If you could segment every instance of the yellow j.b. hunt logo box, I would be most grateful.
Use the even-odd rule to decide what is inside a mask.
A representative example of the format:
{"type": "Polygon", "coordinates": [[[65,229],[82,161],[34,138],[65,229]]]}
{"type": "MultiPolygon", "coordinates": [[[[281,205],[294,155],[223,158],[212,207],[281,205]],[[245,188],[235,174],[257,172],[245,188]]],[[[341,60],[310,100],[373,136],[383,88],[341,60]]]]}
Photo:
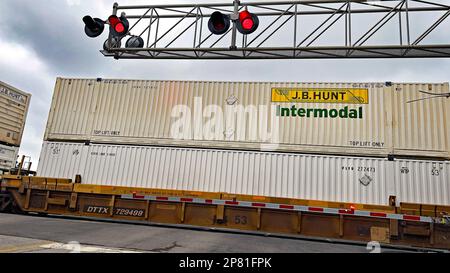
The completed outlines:
{"type": "Polygon", "coordinates": [[[358,104],[368,104],[369,100],[368,89],[350,88],[272,88],[272,102],[276,102],[307,103],[335,103],[358,104]]]}

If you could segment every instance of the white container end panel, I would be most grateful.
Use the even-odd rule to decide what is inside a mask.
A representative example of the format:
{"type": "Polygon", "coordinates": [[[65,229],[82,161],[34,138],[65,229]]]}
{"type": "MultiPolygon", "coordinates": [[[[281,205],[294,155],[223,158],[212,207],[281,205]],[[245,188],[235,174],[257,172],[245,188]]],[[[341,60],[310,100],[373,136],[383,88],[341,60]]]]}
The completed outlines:
{"type": "Polygon", "coordinates": [[[0,170],[4,171],[8,171],[12,168],[15,167],[16,162],[19,149],[19,147],[12,147],[4,145],[0,145],[0,170]]]}
{"type": "Polygon", "coordinates": [[[427,204],[450,205],[450,162],[446,161],[429,161],[407,160],[399,160],[394,162],[394,176],[397,200],[401,202],[427,204]]]}
{"type": "Polygon", "coordinates": [[[445,84],[396,84],[392,87],[393,109],[393,134],[394,154],[399,154],[411,156],[417,156],[442,157],[449,158],[450,146],[450,133],[449,129],[450,115],[450,101],[422,93],[425,92],[436,94],[447,94],[449,91],[449,83],[445,84]]]}
{"type": "Polygon", "coordinates": [[[86,159],[89,151],[89,146],[76,143],[57,143],[43,142],[42,148],[39,160],[37,173],[42,176],[58,178],[75,178],[75,174],[79,174],[83,171],[86,164],[86,159]]]}

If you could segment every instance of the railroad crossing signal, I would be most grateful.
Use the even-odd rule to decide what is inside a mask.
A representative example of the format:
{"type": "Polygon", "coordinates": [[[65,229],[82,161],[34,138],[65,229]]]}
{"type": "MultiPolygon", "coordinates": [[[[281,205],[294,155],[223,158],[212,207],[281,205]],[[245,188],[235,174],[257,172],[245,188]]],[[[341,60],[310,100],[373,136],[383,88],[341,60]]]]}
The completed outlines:
{"type": "MultiPolygon", "coordinates": [[[[231,23],[231,16],[220,12],[216,11],[212,13],[210,18],[208,22],[208,27],[212,34],[221,35],[227,32],[230,27],[231,23]]],[[[253,33],[258,27],[259,23],[259,19],[255,14],[251,13],[246,10],[238,13],[238,20],[236,20],[236,27],[239,32],[246,35],[253,33]]]]}
{"type": "Polygon", "coordinates": [[[230,18],[229,16],[218,11],[214,11],[216,12],[213,12],[208,22],[208,27],[211,32],[212,33],[216,35],[221,35],[228,31],[230,27],[230,18]]]}
{"type": "MultiPolygon", "coordinates": [[[[82,17],[85,24],[85,32],[87,36],[94,38],[102,34],[105,23],[110,25],[110,37],[105,42],[103,47],[105,51],[114,48],[121,48],[121,39],[129,34],[130,25],[125,13],[122,13],[120,17],[112,14],[105,22],[98,18],[93,19],[91,16],[82,17]]],[[[259,20],[255,14],[249,12],[246,7],[245,11],[237,12],[231,15],[216,11],[211,14],[208,23],[208,27],[212,34],[218,35],[222,35],[230,29],[232,18],[237,18],[233,20],[236,29],[245,36],[252,33],[258,28],[259,20]]],[[[133,36],[128,39],[125,45],[126,48],[143,48],[145,43],[143,38],[139,36],[133,36]]]]}
{"type": "MultiPolygon", "coordinates": [[[[121,40],[129,34],[130,25],[125,13],[121,13],[123,14],[119,17],[115,15],[111,15],[106,21],[102,21],[101,19],[97,18],[93,19],[92,17],[88,15],[82,18],[85,25],[85,32],[88,37],[94,38],[100,36],[104,30],[104,25],[108,24],[110,29],[109,33],[110,37],[106,40],[103,46],[104,50],[108,50],[112,48],[121,48],[121,40]]],[[[126,48],[142,48],[144,45],[144,41],[141,37],[137,36],[131,36],[127,41],[125,45],[126,48]]]]}
{"type": "Polygon", "coordinates": [[[110,34],[114,37],[120,38],[120,39],[124,37],[128,34],[129,28],[129,22],[126,17],[124,13],[120,17],[120,18],[115,15],[111,15],[108,19],[108,22],[110,26],[110,34]]]}
{"type": "Polygon", "coordinates": [[[83,18],[86,34],[90,37],[100,36],[105,24],[110,25],[109,36],[101,52],[107,57],[113,57],[117,59],[282,59],[357,58],[439,58],[450,57],[450,37],[447,33],[450,21],[450,0],[443,0],[438,3],[429,1],[411,0],[368,1],[362,0],[294,0],[259,2],[242,2],[236,0],[232,2],[207,4],[196,3],[192,4],[150,5],[120,6],[114,3],[112,15],[105,21],[87,16],[83,18]],[[434,40],[428,39],[431,35],[436,35],[434,40]],[[127,43],[120,42],[128,36],[127,43]],[[429,20],[422,20],[426,15],[429,20]]]}
{"type": "Polygon", "coordinates": [[[246,10],[245,10],[239,13],[239,20],[237,24],[237,29],[243,34],[250,34],[254,32],[258,27],[259,23],[259,19],[256,15],[251,13],[246,10]]]}
{"type": "Polygon", "coordinates": [[[84,18],[83,16],[83,21],[85,24],[85,31],[86,35],[92,38],[99,37],[97,36],[101,35],[104,30],[104,26],[105,22],[98,18],[95,18],[95,19],[90,16],[85,16],[84,18]]]}

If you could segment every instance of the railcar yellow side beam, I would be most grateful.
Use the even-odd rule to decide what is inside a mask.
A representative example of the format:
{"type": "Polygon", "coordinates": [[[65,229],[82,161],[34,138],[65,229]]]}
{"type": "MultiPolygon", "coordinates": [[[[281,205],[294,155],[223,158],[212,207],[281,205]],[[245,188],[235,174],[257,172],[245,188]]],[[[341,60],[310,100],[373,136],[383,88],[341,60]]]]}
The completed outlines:
{"type": "Polygon", "coordinates": [[[74,183],[68,179],[56,179],[40,177],[28,177],[6,175],[1,178],[1,191],[10,194],[21,211],[72,216],[84,216],[148,222],[186,225],[277,233],[294,234],[335,239],[351,240],[363,242],[376,241],[387,244],[429,248],[450,249],[450,226],[447,222],[445,216],[450,211],[450,207],[413,204],[403,204],[399,207],[391,206],[380,206],[279,198],[185,191],[103,186],[74,183]]]}

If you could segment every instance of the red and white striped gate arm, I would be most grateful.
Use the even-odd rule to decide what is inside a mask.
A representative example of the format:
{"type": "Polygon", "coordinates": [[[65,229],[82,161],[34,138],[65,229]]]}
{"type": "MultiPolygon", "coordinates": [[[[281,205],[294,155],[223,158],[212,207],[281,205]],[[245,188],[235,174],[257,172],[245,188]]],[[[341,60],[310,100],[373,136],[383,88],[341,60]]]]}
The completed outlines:
{"type": "Polygon", "coordinates": [[[356,216],[389,219],[432,223],[433,221],[432,217],[399,214],[379,212],[373,212],[361,210],[316,207],[284,204],[268,203],[243,201],[239,201],[215,199],[192,198],[186,197],[174,197],[160,196],[140,195],[136,193],[131,194],[125,194],[121,195],[121,199],[143,200],[156,201],[179,202],[202,204],[223,205],[240,207],[263,208],[291,211],[318,213],[341,215],[352,215],[356,216]]]}

